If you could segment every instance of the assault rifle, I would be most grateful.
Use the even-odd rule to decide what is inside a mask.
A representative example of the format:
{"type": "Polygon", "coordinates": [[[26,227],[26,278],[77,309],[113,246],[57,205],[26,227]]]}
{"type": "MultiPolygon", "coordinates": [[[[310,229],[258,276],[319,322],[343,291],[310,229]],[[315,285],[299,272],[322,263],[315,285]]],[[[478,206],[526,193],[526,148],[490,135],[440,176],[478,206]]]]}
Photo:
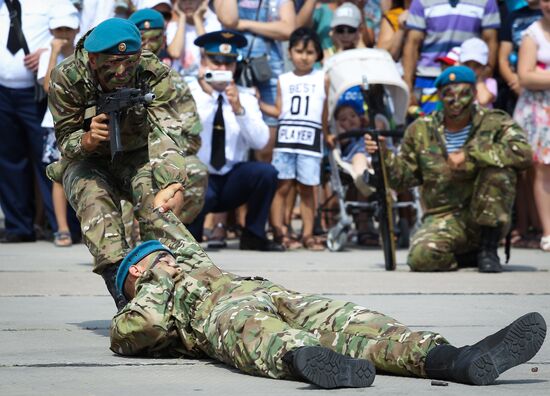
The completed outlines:
{"type": "Polygon", "coordinates": [[[371,88],[365,75],[362,81],[361,90],[364,102],[368,107],[369,125],[368,132],[378,146],[378,150],[372,154],[372,166],[374,171],[374,175],[369,175],[369,184],[376,188],[375,197],[376,204],[375,215],[379,224],[379,230],[381,238],[386,270],[394,270],[396,266],[396,253],[393,212],[393,201],[390,189],[388,183],[387,171],[382,151],[386,148],[380,145],[379,136],[383,135],[387,136],[396,135],[397,131],[375,131],[375,121],[376,109],[381,107],[380,104],[375,102],[375,96],[380,96],[379,100],[382,101],[384,97],[385,92],[370,92],[371,88]]]}
{"type": "Polygon", "coordinates": [[[110,93],[101,94],[98,98],[96,106],[96,114],[106,113],[109,117],[109,130],[110,142],[111,160],[113,160],[119,152],[123,151],[120,132],[121,112],[126,109],[139,105],[147,106],[155,99],[155,95],[151,92],[145,89],[131,88],[122,88],[110,93]]]}
{"type": "MultiPolygon", "coordinates": [[[[385,265],[386,270],[394,270],[396,266],[393,209],[393,202],[387,179],[387,172],[383,157],[379,151],[373,154],[371,163],[375,174],[368,173],[368,184],[375,187],[376,191],[372,195],[374,198],[374,214],[379,224],[379,229],[384,253],[385,265]]],[[[362,137],[368,133],[376,142],[380,149],[379,136],[399,138],[403,137],[403,131],[399,130],[377,130],[370,127],[347,131],[337,135],[337,139],[342,140],[350,138],[362,137]]]]}

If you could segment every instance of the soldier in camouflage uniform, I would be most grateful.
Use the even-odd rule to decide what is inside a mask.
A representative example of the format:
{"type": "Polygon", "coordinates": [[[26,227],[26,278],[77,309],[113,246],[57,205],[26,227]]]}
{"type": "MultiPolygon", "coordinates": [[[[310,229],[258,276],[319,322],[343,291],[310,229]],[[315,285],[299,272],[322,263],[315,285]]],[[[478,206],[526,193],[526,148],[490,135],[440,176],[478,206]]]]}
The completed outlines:
{"type": "Polygon", "coordinates": [[[57,141],[65,163],[56,165],[51,172],[52,177],[63,175],[63,183],[66,194],[80,221],[85,242],[95,259],[94,272],[101,274],[115,300],[114,279],[117,267],[129,249],[124,237],[124,226],[121,216],[120,199],[126,199],[134,205],[142,239],[148,239],[151,231],[149,218],[154,207],[164,210],[174,210],[181,221],[190,222],[202,207],[207,177],[189,179],[189,174],[199,175],[205,167],[196,160],[195,155],[199,149],[201,127],[193,100],[187,87],[176,74],[149,52],[140,50],[141,43],[140,32],[132,22],[114,18],[100,24],[80,41],[73,56],[69,57],[52,71],[49,106],[54,118],[57,141]],[[123,87],[139,87],[145,84],[155,95],[154,101],[147,107],[134,107],[123,112],[121,119],[121,140],[124,151],[111,161],[109,148],[108,121],[106,114],[95,115],[95,105],[99,94],[123,87]]]}
{"type": "Polygon", "coordinates": [[[533,357],[541,346],[546,335],[546,324],[538,312],[524,315],[503,330],[473,345],[460,348],[453,347],[439,334],[427,331],[413,331],[392,318],[352,303],[333,300],[322,296],[297,293],[262,278],[241,277],[221,270],[213,264],[198,244],[189,237],[187,230],[179,228],[172,212],[156,213],[157,236],[165,245],[156,240],[147,241],[130,252],[119,268],[116,280],[117,291],[131,301],[112,319],[110,335],[112,351],[120,355],[159,357],[211,357],[253,375],[276,378],[305,380],[324,388],[369,386],[374,379],[375,369],[398,375],[434,378],[479,385],[492,383],[500,373],[533,357]]]}
{"type": "MultiPolygon", "coordinates": [[[[183,191],[184,201],[182,211],[178,216],[183,223],[187,225],[191,224],[203,207],[208,178],[208,167],[198,159],[197,153],[200,146],[200,141],[198,146],[193,146],[193,150],[188,150],[184,158],[187,177],[183,191]]],[[[129,17],[129,21],[133,22],[140,31],[142,43],[142,50],[148,50],[160,58],[161,52],[165,43],[165,31],[164,18],[161,13],[154,9],[147,8],[136,11],[129,17]]],[[[176,85],[186,85],[180,74],[170,69],[170,77],[176,85]]],[[[198,138],[193,131],[192,139],[198,138]]],[[[188,133],[184,129],[183,133],[188,133]]]]}
{"type": "MultiPolygon", "coordinates": [[[[425,211],[423,223],[412,239],[408,260],[409,267],[415,271],[445,271],[458,269],[458,262],[472,261],[472,252],[477,252],[473,260],[481,272],[501,272],[501,267],[497,253],[498,243],[508,229],[514,200],[517,172],[531,165],[531,149],[521,128],[504,112],[479,107],[473,103],[475,96],[475,74],[465,66],[447,68],[436,81],[444,109],[418,119],[408,127],[398,154],[394,155],[390,150],[383,150],[390,186],[397,190],[407,189],[417,186],[421,187],[421,202],[425,211]],[[460,133],[465,140],[457,143],[455,139],[460,133]]],[[[366,136],[367,148],[371,153],[378,149],[370,136],[366,136]]]]}

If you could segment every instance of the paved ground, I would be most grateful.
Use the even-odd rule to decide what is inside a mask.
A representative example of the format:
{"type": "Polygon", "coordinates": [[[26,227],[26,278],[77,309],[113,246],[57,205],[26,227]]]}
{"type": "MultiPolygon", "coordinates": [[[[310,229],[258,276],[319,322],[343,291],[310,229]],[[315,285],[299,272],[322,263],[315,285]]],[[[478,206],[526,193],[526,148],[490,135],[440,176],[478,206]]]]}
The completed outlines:
{"type": "MultiPolygon", "coordinates": [[[[155,360],[117,357],[108,350],[108,326],[115,307],[100,278],[91,272],[91,258],[82,244],[63,250],[42,242],[32,244],[0,245],[0,395],[86,395],[145,394],[248,395],[269,395],[328,394],[303,383],[272,380],[247,376],[209,360],[155,360]]],[[[339,253],[311,253],[303,251],[284,253],[261,253],[241,252],[232,246],[226,250],[210,253],[216,263],[226,269],[244,275],[261,275],[293,289],[317,293],[353,301],[395,317],[414,328],[439,331],[456,345],[471,343],[498,329],[526,311],[540,311],[550,323],[550,254],[529,250],[514,250],[511,263],[502,274],[488,275],[465,269],[456,273],[428,274],[410,273],[404,263],[406,251],[399,252],[397,272],[384,272],[381,251],[353,249],[339,253]]],[[[372,389],[340,390],[334,394],[421,395],[433,394],[446,395],[550,395],[550,344],[548,340],[533,360],[502,375],[497,386],[478,388],[450,383],[447,387],[432,386],[429,380],[378,375],[372,389]]]]}

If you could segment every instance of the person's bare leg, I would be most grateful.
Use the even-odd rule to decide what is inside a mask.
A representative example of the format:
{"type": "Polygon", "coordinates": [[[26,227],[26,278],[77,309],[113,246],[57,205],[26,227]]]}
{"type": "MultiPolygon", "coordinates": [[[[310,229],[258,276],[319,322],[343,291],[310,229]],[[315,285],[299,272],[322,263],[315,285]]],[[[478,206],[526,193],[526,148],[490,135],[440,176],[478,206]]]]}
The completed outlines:
{"type": "Polygon", "coordinates": [[[63,187],[60,183],[54,182],[52,185],[52,200],[56,219],[58,227],[56,232],[54,234],[54,244],[59,247],[72,246],[72,241],[67,220],[67,201],[63,187]]]}
{"type": "Polygon", "coordinates": [[[535,200],[541,223],[544,236],[550,235],[550,204],[549,206],[550,198],[550,165],[536,164],[535,167],[534,192],[535,200]]]}
{"type": "Polygon", "coordinates": [[[362,175],[365,170],[367,169],[368,165],[368,160],[366,156],[362,153],[357,153],[352,157],[351,161],[352,167],[356,175],[362,175]]]}
{"type": "Polygon", "coordinates": [[[284,219],[285,201],[286,197],[289,193],[294,182],[294,179],[290,179],[288,180],[279,180],[278,187],[272,202],[270,213],[271,221],[276,237],[281,237],[285,235],[286,231],[284,224],[284,219]]]}
{"type": "Polygon", "coordinates": [[[289,234],[288,233],[293,217],[294,209],[296,205],[296,201],[298,194],[297,183],[298,182],[294,181],[291,186],[289,191],[285,198],[283,224],[284,222],[285,233],[289,234]]]}
{"type": "Polygon", "coordinates": [[[58,232],[63,231],[68,232],[69,228],[67,220],[67,200],[64,192],[63,187],[60,183],[54,182],[52,185],[52,197],[55,215],[58,226],[58,232]]]}
{"type": "Polygon", "coordinates": [[[550,165],[535,164],[535,177],[533,189],[534,191],[535,200],[542,226],[543,235],[540,242],[540,248],[545,251],[550,252],[550,205],[547,204],[550,202],[550,165]]]}
{"type": "Polygon", "coordinates": [[[314,186],[308,186],[298,182],[298,190],[300,197],[300,208],[303,225],[302,241],[305,247],[311,250],[323,250],[323,246],[316,241],[313,236],[313,230],[315,209],[314,204],[314,186]]]}

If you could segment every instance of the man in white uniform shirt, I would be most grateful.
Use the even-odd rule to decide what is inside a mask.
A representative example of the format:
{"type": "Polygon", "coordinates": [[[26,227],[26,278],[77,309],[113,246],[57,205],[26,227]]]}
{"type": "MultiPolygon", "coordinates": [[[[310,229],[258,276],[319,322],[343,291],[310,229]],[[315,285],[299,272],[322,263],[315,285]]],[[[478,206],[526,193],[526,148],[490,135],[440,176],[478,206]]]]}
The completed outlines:
{"type": "Polygon", "coordinates": [[[34,180],[38,184],[48,219],[53,229],[57,229],[51,197],[51,182],[46,178],[45,165],[42,161],[43,145],[47,135],[47,130],[41,127],[47,104],[46,99],[36,102],[34,94],[35,76],[38,66],[40,54],[49,47],[52,39],[48,26],[49,18],[60,4],[72,5],[68,0],[0,0],[0,176],[0,205],[5,215],[5,233],[1,242],[27,242],[35,240],[34,223],[35,211],[34,180]],[[18,34],[20,26],[22,35],[18,34]],[[15,17],[10,19],[10,13],[15,17]]]}
{"type": "Polygon", "coordinates": [[[271,164],[247,161],[248,149],[261,149],[267,145],[269,138],[269,130],[262,117],[257,100],[253,95],[239,91],[232,78],[236,68],[237,49],[245,46],[247,42],[245,37],[239,33],[221,30],[202,35],[195,40],[195,44],[205,50],[201,62],[205,69],[204,77],[201,81],[201,89],[198,85],[192,91],[203,126],[202,143],[198,156],[209,167],[209,179],[204,208],[197,218],[188,228],[198,241],[202,240],[202,234],[204,218],[208,213],[233,210],[246,202],[247,208],[246,223],[240,241],[240,250],[283,251],[284,247],[266,238],[265,228],[271,204],[277,184],[277,172],[271,164]]]}

